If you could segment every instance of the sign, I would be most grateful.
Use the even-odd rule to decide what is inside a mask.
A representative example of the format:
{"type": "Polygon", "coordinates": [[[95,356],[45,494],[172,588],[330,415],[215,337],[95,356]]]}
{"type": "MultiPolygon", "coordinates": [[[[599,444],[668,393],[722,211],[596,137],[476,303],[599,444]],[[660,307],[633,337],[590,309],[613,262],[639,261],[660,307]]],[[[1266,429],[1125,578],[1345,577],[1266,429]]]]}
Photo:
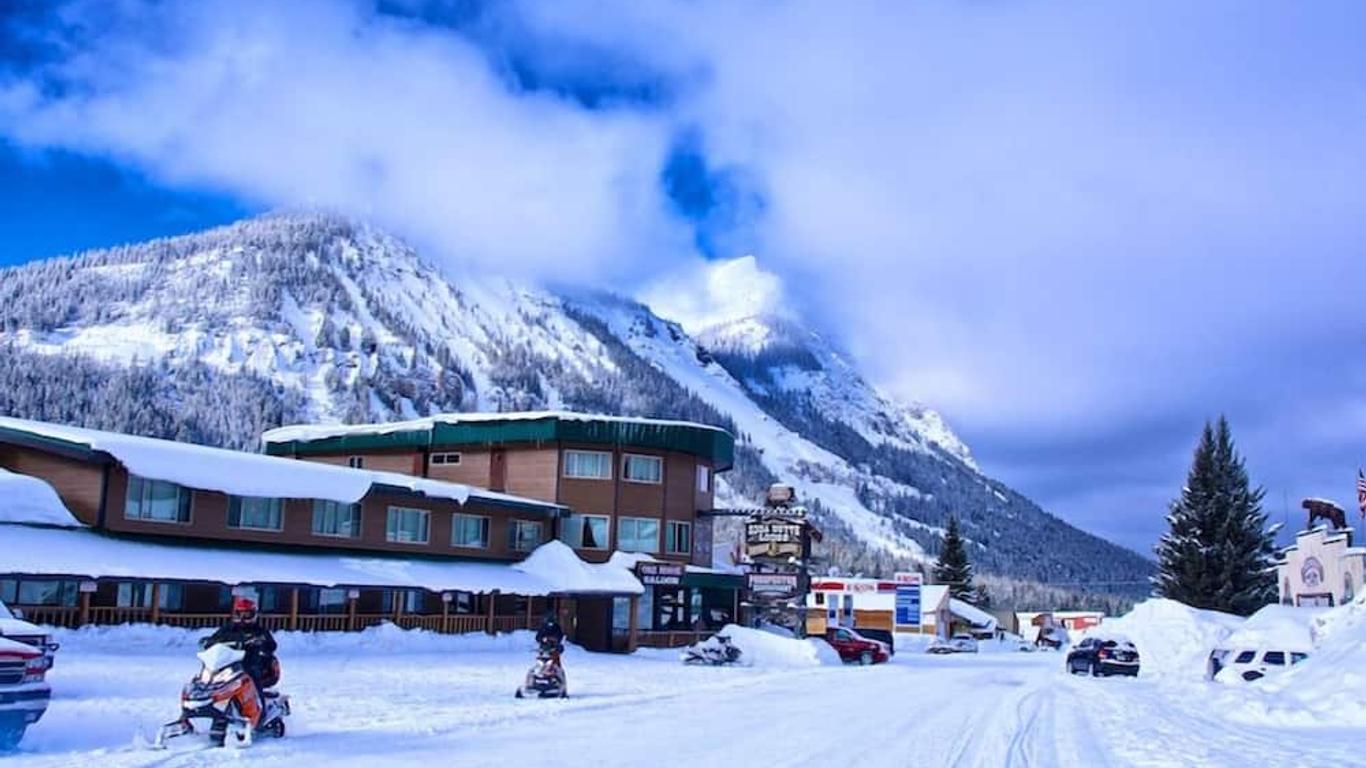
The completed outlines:
{"type": "Polygon", "coordinates": [[[918,572],[895,572],[893,581],[898,584],[910,584],[921,585],[923,577],[922,574],[918,572]]]}
{"type": "Polygon", "coordinates": [[[762,520],[747,522],[745,528],[746,554],[752,558],[784,559],[793,557],[800,558],[803,553],[803,524],[779,519],[777,520],[762,520]]]}
{"type": "Polygon", "coordinates": [[[746,577],[746,587],[753,599],[766,600],[786,600],[794,598],[801,593],[800,575],[796,573],[749,573],[746,577]]]}
{"type": "Polygon", "coordinates": [[[1304,585],[1311,588],[1319,586],[1323,582],[1324,572],[1324,568],[1321,562],[1316,558],[1311,556],[1306,558],[1301,568],[1301,577],[1304,585]]]}
{"type": "Polygon", "coordinates": [[[636,564],[635,571],[637,576],[643,585],[650,586],[680,586],[684,573],[684,566],[679,564],[654,562],[640,562],[636,564]]]}
{"type": "Polygon", "coordinates": [[[921,624],[921,586],[918,579],[914,582],[905,582],[897,584],[895,599],[894,624],[899,627],[919,628],[921,624]]]}

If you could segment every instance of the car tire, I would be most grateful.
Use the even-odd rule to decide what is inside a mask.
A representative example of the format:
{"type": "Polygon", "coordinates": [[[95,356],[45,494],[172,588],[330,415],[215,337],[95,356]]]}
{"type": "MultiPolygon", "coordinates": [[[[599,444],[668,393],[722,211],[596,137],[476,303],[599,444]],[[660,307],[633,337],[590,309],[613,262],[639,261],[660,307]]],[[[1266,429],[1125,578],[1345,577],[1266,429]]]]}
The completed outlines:
{"type": "Polygon", "coordinates": [[[1091,662],[1089,672],[1092,677],[1098,677],[1102,676],[1102,672],[1100,666],[1096,661],[1091,662]]]}
{"type": "Polygon", "coordinates": [[[859,655],[859,664],[863,666],[870,666],[873,662],[873,658],[871,652],[865,651],[859,655]]]}

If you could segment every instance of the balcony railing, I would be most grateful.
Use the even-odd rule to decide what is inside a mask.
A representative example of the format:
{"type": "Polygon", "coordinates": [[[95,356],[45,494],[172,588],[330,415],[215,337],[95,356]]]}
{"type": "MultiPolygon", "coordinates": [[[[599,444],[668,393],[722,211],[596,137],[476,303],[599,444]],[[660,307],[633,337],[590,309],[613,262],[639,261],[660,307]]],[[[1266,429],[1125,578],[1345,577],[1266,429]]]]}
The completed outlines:
{"type": "MultiPolygon", "coordinates": [[[[406,629],[419,629],[445,634],[458,634],[479,632],[500,633],[532,628],[529,614],[487,616],[483,614],[442,614],[346,613],[313,614],[263,613],[258,617],[263,626],[272,631],[337,632],[358,630],[388,622],[406,629]]],[[[146,623],[191,629],[209,629],[218,627],[230,620],[230,613],[188,613],[163,610],[153,612],[150,608],[94,606],[87,607],[15,605],[29,622],[53,627],[74,628],[86,625],[104,626],[135,623],[146,623]]]]}

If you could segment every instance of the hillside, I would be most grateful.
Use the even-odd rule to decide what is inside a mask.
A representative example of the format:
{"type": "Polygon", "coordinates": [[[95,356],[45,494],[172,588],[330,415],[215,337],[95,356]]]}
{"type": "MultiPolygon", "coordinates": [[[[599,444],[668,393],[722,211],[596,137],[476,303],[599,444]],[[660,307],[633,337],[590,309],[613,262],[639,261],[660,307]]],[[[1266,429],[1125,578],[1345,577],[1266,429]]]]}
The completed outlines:
{"type": "Polygon", "coordinates": [[[776,477],[797,485],[827,530],[831,560],[845,567],[877,573],[933,556],[947,515],[958,514],[981,570],[1009,577],[1064,584],[1143,581],[1151,571],[1146,559],[1061,522],[975,467],[968,449],[931,409],[897,403],[870,386],[832,344],[790,320],[758,315],[694,336],[639,303],[599,292],[548,290],[495,278],[449,275],[432,267],[401,241],[366,225],[322,214],[270,215],[194,235],[58,258],[0,271],[0,413],[252,449],[261,430],[287,423],[390,420],[446,411],[558,408],[687,419],[725,426],[739,437],[737,468],[726,477],[725,499],[751,498],[776,477]]]}

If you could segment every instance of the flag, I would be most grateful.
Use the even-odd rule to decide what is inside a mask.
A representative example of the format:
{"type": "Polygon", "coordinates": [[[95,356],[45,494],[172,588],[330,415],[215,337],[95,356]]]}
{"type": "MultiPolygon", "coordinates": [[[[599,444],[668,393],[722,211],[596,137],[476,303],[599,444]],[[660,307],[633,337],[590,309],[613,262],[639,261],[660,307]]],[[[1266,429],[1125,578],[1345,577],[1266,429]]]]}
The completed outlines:
{"type": "Polygon", "coordinates": [[[1364,518],[1366,518],[1366,473],[1365,475],[1359,467],[1357,483],[1357,493],[1359,510],[1364,518]]]}

